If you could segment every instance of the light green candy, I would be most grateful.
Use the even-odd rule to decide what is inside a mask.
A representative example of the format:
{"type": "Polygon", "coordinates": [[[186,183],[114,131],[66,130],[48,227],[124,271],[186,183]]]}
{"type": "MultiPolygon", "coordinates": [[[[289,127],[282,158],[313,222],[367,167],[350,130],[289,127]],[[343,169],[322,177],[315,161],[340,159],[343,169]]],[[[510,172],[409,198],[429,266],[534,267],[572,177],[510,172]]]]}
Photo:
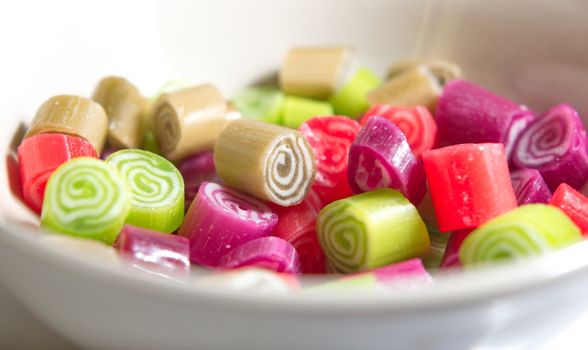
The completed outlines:
{"type": "Polygon", "coordinates": [[[142,145],[142,149],[149,152],[157,154],[161,154],[161,151],[153,133],[150,131],[146,131],[144,134],[142,145]]]}
{"type": "Polygon", "coordinates": [[[127,223],[137,226],[167,233],[172,232],[181,225],[184,213],[184,183],[181,174],[173,164],[164,158],[148,151],[132,149],[116,151],[106,159],[106,163],[118,169],[127,180],[131,190],[131,208],[127,219],[127,223]]]}
{"type": "Polygon", "coordinates": [[[415,208],[400,192],[390,189],[379,189],[336,201],[323,208],[319,214],[317,222],[317,233],[321,247],[330,263],[340,272],[360,272],[416,257],[422,257],[428,254],[430,247],[430,242],[426,227],[415,208]]]}
{"type": "Polygon", "coordinates": [[[128,184],[120,172],[102,161],[94,158],[81,157],[69,161],[60,166],[51,176],[46,187],[41,218],[41,227],[45,229],[68,235],[97,240],[112,245],[124,224],[130,209],[130,192],[128,184]]]}
{"type": "Polygon", "coordinates": [[[559,209],[553,206],[542,204],[530,204],[519,207],[489,221],[472,232],[465,240],[460,249],[460,260],[464,266],[496,262],[506,260],[515,260],[543,254],[572,244],[582,240],[582,236],[578,227],[559,209]]]}
{"type": "Polygon", "coordinates": [[[261,87],[251,87],[244,90],[235,96],[232,100],[234,106],[244,117],[256,119],[267,122],[277,124],[281,124],[281,118],[284,101],[284,95],[279,89],[271,87],[261,87]]]}
{"type": "Polygon", "coordinates": [[[370,70],[366,68],[359,68],[355,73],[329,100],[333,107],[336,114],[341,115],[345,115],[354,118],[361,116],[369,108],[369,104],[367,100],[367,94],[372,90],[381,85],[381,80],[370,70]]]}
{"type": "Polygon", "coordinates": [[[303,123],[309,119],[316,116],[326,116],[333,115],[334,113],[333,109],[329,102],[294,96],[286,96],[282,112],[282,122],[284,126],[292,128],[298,128],[303,123]]]}

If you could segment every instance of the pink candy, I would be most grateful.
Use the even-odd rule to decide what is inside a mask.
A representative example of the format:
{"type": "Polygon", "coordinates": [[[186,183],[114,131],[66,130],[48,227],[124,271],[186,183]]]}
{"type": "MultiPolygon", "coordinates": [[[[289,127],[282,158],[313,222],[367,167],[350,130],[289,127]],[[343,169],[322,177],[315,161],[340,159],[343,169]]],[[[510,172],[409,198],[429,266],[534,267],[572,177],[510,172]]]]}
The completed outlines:
{"type": "Polygon", "coordinates": [[[220,179],[216,173],[213,156],[213,152],[204,152],[189,157],[183,160],[178,167],[178,169],[183,177],[185,188],[185,208],[188,209],[192,201],[196,195],[200,186],[204,182],[209,182],[220,183],[220,179]]]}
{"type": "Polygon", "coordinates": [[[218,266],[227,269],[231,269],[249,266],[253,266],[268,269],[279,273],[300,274],[300,261],[297,253],[294,247],[286,241],[277,237],[262,237],[245,243],[227,254],[220,259],[218,266]]]}

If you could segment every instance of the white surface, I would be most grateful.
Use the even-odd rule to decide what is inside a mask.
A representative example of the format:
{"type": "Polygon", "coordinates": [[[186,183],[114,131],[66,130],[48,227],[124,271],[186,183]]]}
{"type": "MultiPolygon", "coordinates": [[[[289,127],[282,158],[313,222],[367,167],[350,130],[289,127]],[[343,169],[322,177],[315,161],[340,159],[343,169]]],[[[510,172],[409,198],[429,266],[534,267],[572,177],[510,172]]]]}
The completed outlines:
{"type": "MultiPolygon", "coordinates": [[[[228,93],[273,71],[290,45],[344,43],[356,46],[364,63],[382,73],[391,60],[413,54],[458,60],[468,77],[540,110],[555,102],[569,101],[588,116],[588,99],[584,98],[588,80],[586,3],[581,1],[510,1],[424,0],[320,1],[226,0],[222,1],[176,1],[163,4],[152,1],[103,1],[90,4],[76,1],[12,2],[0,9],[0,41],[3,45],[0,68],[0,111],[2,140],[8,140],[20,120],[30,120],[37,107],[49,96],[59,93],[89,94],[99,77],[122,73],[148,93],[170,78],[179,77],[197,82],[212,80],[228,93]]],[[[60,333],[88,348],[191,348],[294,349],[319,347],[323,349],[380,348],[460,349],[473,344],[479,349],[533,347],[570,325],[582,330],[576,320],[588,307],[585,290],[588,283],[588,244],[543,260],[461,276],[447,277],[428,290],[352,299],[348,296],[310,297],[239,295],[216,288],[172,284],[120,270],[82,254],[70,254],[42,244],[25,226],[36,222],[8,193],[3,162],[0,166],[0,279],[32,312],[60,333]]],[[[587,348],[575,338],[565,348],[587,348]]],[[[0,143],[0,151],[5,154],[7,141],[0,143]]],[[[42,327],[33,325],[41,334],[47,335],[42,327]]]]}

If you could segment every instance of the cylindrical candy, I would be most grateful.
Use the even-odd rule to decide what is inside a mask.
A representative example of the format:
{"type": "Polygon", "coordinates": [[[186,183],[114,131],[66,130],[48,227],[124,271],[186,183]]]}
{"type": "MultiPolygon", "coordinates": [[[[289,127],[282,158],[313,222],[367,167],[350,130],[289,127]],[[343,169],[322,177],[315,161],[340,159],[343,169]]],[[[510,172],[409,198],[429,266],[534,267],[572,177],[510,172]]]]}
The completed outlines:
{"type": "Polygon", "coordinates": [[[336,91],[329,99],[329,101],[333,107],[336,114],[348,116],[354,118],[358,117],[362,114],[370,107],[367,98],[367,94],[381,85],[381,80],[370,70],[366,68],[359,68],[344,84],[341,88],[336,91]]]}
{"type": "Polygon", "coordinates": [[[316,176],[312,188],[320,197],[325,205],[336,200],[350,196],[352,192],[347,180],[347,169],[349,148],[362,127],[357,122],[349,118],[341,116],[326,116],[312,118],[300,126],[299,130],[309,143],[313,150],[316,163],[316,176]]]}
{"type": "Polygon", "coordinates": [[[446,82],[460,78],[462,75],[461,69],[454,63],[448,61],[438,60],[420,59],[412,58],[397,61],[393,63],[388,71],[388,79],[391,79],[405,72],[418,67],[424,67],[430,71],[444,86],[446,82]]]}
{"type": "Polygon", "coordinates": [[[131,190],[131,208],[127,220],[129,224],[158,231],[169,233],[177,229],[182,223],[184,212],[184,183],[181,175],[174,165],[162,157],[150,152],[135,149],[117,151],[107,158],[106,163],[118,169],[127,180],[131,190]]]}
{"type": "Polygon", "coordinates": [[[53,97],[46,101],[39,109],[25,137],[30,137],[38,134],[51,133],[62,133],[83,138],[90,142],[94,148],[97,154],[101,153],[106,139],[108,120],[106,113],[101,105],[89,99],[81,97],[65,95],[53,97]]]}
{"type": "Polygon", "coordinates": [[[588,198],[574,189],[570,186],[564,183],[559,186],[551,199],[550,204],[559,208],[580,228],[584,236],[588,236],[588,198]]]}
{"type": "Polygon", "coordinates": [[[551,198],[551,192],[538,171],[534,169],[521,169],[517,170],[511,171],[510,175],[511,181],[518,205],[521,205],[535,203],[541,203],[548,204],[551,198]]]}
{"type": "Polygon", "coordinates": [[[226,102],[220,92],[213,86],[208,83],[190,88],[161,95],[154,104],[152,111],[152,117],[155,137],[162,152],[169,160],[179,160],[187,156],[212,149],[216,139],[227,123],[226,102]]]}
{"type": "Polygon", "coordinates": [[[250,87],[238,93],[232,100],[235,107],[244,117],[256,119],[267,122],[277,124],[281,124],[282,116],[282,108],[283,110],[285,100],[284,95],[279,89],[272,87],[258,86],[256,87],[250,87]]]}
{"type": "Polygon", "coordinates": [[[283,91],[287,94],[316,99],[326,99],[332,95],[343,83],[347,76],[353,53],[349,48],[341,47],[299,47],[290,49],[284,61],[279,74],[280,85],[283,91]]]}
{"type": "Polygon", "coordinates": [[[540,204],[529,204],[517,208],[486,223],[475,230],[465,239],[460,250],[460,260],[464,266],[492,263],[499,261],[515,260],[542,254],[571,245],[582,240],[582,236],[579,229],[560,209],[550,205],[540,204]]]}
{"type": "Polygon", "coordinates": [[[51,176],[46,187],[41,218],[41,227],[56,232],[84,238],[96,239],[110,245],[114,242],[124,224],[129,212],[131,194],[126,180],[118,170],[102,161],[94,158],[81,157],[70,160],[59,167],[51,176]]]}
{"type": "Polygon", "coordinates": [[[551,190],[555,191],[561,183],[566,183],[579,191],[588,179],[588,153],[585,130],[578,114],[570,105],[562,104],[552,108],[544,115],[534,121],[520,134],[513,151],[513,163],[517,166],[523,168],[531,168],[539,170],[543,178],[551,190]]]}
{"type": "Polygon", "coordinates": [[[430,112],[424,106],[404,107],[385,105],[374,105],[364,115],[361,121],[361,125],[365,125],[370,118],[374,116],[380,116],[389,120],[399,127],[405,135],[412,151],[417,158],[425,151],[433,148],[435,144],[437,131],[437,125],[430,112]]]}
{"type": "Polygon", "coordinates": [[[89,142],[82,138],[55,133],[53,134],[40,134],[24,139],[18,149],[19,168],[22,187],[23,200],[31,209],[40,214],[42,206],[46,184],[51,174],[62,164],[76,157],[97,157],[95,149],[89,142]]]}
{"type": "Polygon", "coordinates": [[[333,202],[321,210],[317,223],[317,232],[321,246],[327,258],[338,271],[347,273],[363,271],[412,258],[425,256],[429,252],[430,244],[429,237],[424,223],[421,219],[416,209],[400,192],[390,189],[379,189],[333,202]]]}
{"type": "Polygon", "coordinates": [[[219,261],[218,267],[225,269],[232,269],[249,266],[263,268],[280,273],[300,274],[300,261],[295,248],[289,242],[277,237],[262,237],[247,242],[226,254],[219,261]]]}
{"type": "Polygon", "coordinates": [[[261,237],[265,237],[270,235],[278,220],[277,215],[261,201],[254,199],[229,188],[213,183],[206,182],[201,185],[181,227],[178,234],[190,238],[190,258],[193,262],[207,266],[217,266],[220,258],[232,250],[249,241],[261,237]]]}
{"type": "Polygon", "coordinates": [[[144,116],[148,102],[142,95],[136,87],[124,78],[111,76],[103,79],[99,82],[93,94],[92,99],[100,104],[105,110],[109,120],[108,127],[108,143],[112,146],[118,148],[140,148],[143,136],[143,129],[142,125],[144,116]]]}
{"type": "Polygon", "coordinates": [[[187,210],[195,197],[201,184],[204,182],[211,182],[220,183],[221,181],[217,174],[215,169],[213,152],[210,151],[190,156],[186,158],[179,164],[178,168],[183,178],[185,191],[184,196],[185,200],[184,209],[187,210]]]}
{"type": "Polygon", "coordinates": [[[305,138],[297,131],[283,127],[248,119],[234,120],[228,125],[220,135],[215,146],[214,157],[217,174],[227,185],[260,199],[267,200],[282,206],[290,206],[300,203],[309,191],[316,174],[315,163],[311,148],[305,138]]]}
{"type": "Polygon", "coordinates": [[[450,146],[424,152],[422,156],[429,186],[440,231],[445,232],[476,227],[490,219],[516,207],[517,203],[510,179],[507,162],[503,144],[465,144],[450,146]]]}
{"type": "Polygon", "coordinates": [[[296,129],[304,122],[313,117],[324,115],[332,115],[334,112],[332,107],[329,102],[315,100],[294,96],[286,96],[282,108],[281,121],[284,126],[296,129]]]}
{"type": "Polygon", "coordinates": [[[421,201],[426,191],[425,174],[422,162],[415,157],[410,148],[405,136],[399,128],[390,121],[382,117],[375,116],[369,119],[365,126],[359,133],[350,148],[348,170],[348,179],[352,190],[356,193],[364,192],[379,188],[391,188],[401,191],[415,206],[421,201]]]}

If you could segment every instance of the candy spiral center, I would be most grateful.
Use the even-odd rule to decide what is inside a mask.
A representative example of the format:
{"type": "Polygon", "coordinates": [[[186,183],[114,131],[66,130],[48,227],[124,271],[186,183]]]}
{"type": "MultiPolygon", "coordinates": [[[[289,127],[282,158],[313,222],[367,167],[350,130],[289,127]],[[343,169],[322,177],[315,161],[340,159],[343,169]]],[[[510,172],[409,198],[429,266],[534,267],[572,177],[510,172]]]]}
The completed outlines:
{"type": "Polygon", "coordinates": [[[173,107],[167,103],[163,103],[157,110],[154,116],[154,130],[161,149],[164,153],[173,151],[176,147],[180,139],[180,135],[181,131],[179,117],[173,107]]]}
{"type": "Polygon", "coordinates": [[[565,154],[569,147],[572,130],[569,124],[563,118],[554,118],[544,117],[531,124],[528,128],[521,136],[517,150],[517,157],[528,166],[540,166],[553,160],[565,154]]]}

